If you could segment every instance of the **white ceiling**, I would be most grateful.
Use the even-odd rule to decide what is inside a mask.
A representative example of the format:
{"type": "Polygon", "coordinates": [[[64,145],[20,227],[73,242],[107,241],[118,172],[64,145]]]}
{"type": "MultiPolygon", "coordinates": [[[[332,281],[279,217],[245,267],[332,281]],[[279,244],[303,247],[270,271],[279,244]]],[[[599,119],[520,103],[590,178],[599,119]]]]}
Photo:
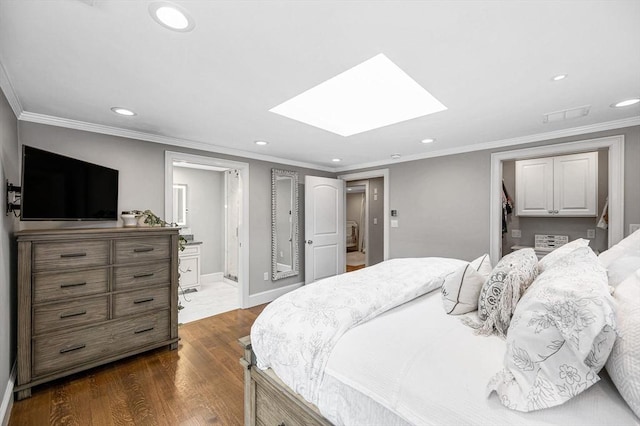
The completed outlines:
{"type": "Polygon", "coordinates": [[[341,170],[392,162],[390,155],[399,152],[404,160],[640,124],[640,105],[619,109],[610,108],[611,103],[640,95],[640,1],[175,1],[189,11],[197,23],[192,33],[173,32],[157,24],[147,12],[150,1],[0,0],[0,83],[21,120],[34,121],[260,158],[279,158],[290,164],[311,164],[319,168],[341,170]],[[344,137],[271,113],[268,109],[382,52],[449,109],[445,111],[348,137],[344,137]],[[543,114],[590,104],[589,116],[544,125],[543,114]],[[139,114],[131,118],[117,116],[109,110],[114,106],[128,107],[139,114]],[[550,78],[565,72],[570,77],[555,83],[550,78]],[[426,146],[419,140],[430,137],[438,140],[426,146]],[[270,141],[264,148],[254,144],[255,140],[270,141]],[[335,157],[343,159],[340,164],[330,162],[335,157]]]}

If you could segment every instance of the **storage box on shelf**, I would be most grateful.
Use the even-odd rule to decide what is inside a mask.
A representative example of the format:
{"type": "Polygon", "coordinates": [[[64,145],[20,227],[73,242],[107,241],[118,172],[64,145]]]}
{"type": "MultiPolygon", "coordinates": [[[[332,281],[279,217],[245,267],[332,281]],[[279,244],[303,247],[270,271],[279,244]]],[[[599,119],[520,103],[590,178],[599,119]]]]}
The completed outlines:
{"type": "Polygon", "coordinates": [[[174,228],[142,228],[67,229],[22,231],[17,233],[18,249],[18,320],[17,381],[15,389],[18,399],[29,397],[33,386],[74,373],[169,344],[173,350],[177,347],[178,231],[174,228]]]}

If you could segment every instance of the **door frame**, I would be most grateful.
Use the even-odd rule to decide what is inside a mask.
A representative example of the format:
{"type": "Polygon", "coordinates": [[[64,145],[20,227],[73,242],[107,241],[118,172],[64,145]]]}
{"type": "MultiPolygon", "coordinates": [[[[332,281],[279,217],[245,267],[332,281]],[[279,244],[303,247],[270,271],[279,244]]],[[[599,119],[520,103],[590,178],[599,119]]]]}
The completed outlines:
{"type": "Polygon", "coordinates": [[[501,198],[502,184],[502,162],[540,157],[561,155],[591,151],[608,148],[608,192],[609,202],[608,207],[609,215],[608,238],[608,247],[612,246],[624,238],[624,134],[599,138],[537,147],[493,153],[491,155],[490,221],[490,257],[495,264],[501,257],[501,250],[502,240],[501,236],[502,224],[501,198]]]}
{"type": "Polygon", "coordinates": [[[241,224],[238,231],[239,242],[238,275],[238,305],[242,308],[249,308],[249,210],[249,164],[247,163],[211,157],[171,151],[165,151],[165,217],[171,217],[173,204],[172,200],[173,194],[173,162],[182,162],[193,163],[207,166],[220,167],[230,169],[234,169],[239,171],[242,183],[242,211],[241,224]]]}
{"type": "MultiPolygon", "coordinates": [[[[347,219],[346,215],[347,203],[346,197],[348,194],[349,183],[358,186],[365,186],[365,191],[364,195],[365,199],[365,244],[367,244],[365,254],[365,266],[369,266],[369,252],[368,248],[369,240],[369,233],[370,229],[369,224],[369,179],[360,181],[355,181],[349,180],[345,181],[346,186],[345,195],[345,227],[347,219]]],[[[346,260],[345,263],[346,266],[346,260]]]]}
{"type": "MultiPolygon", "coordinates": [[[[342,175],[338,175],[338,179],[342,179],[346,182],[382,177],[384,181],[383,207],[384,211],[383,220],[383,260],[389,260],[389,235],[390,213],[389,207],[390,205],[390,188],[389,168],[383,169],[373,170],[342,175]]],[[[367,251],[367,261],[370,248],[370,244],[367,251]]],[[[345,213],[345,228],[346,226],[346,211],[345,213]]],[[[346,208],[346,194],[345,196],[345,210],[346,208]]],[[[345,265],[346,263],[346,249],[345,251],[345,265]]]]}

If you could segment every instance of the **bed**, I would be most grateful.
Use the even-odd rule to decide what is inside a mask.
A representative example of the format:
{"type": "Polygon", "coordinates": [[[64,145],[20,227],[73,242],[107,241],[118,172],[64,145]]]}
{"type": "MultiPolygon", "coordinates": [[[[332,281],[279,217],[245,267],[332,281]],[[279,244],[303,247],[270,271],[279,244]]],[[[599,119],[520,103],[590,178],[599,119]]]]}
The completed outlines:
{"type": "MultiPolygon", "coordinates": [[[[432,425],[455,424],[500,425],[572,425],[640,425],[640,420],[620,394],[604,368],[599,373],[599,381],[561,405],[529,412],[507,409],[495,392],[488,396],[487,385],[502,367],[509,340],[496,335],[482,336],[463,323],[462,316],[477,321],[477,311],[455,316],[445,314],[440,288],[446,277],[467,263],[456,259],[428,258],[424,259],[399,259],[316,283],[302,291],[315,292],[312,286],[323,287],[320,292],[335,300],[337,292],[346,285],[347,322],[335,327],[339,331],[327,339],[308,339],[309,329],[322,334],[320,322],[344,314],[326,309],[321,295],[312,295],[310,304],[301,303],[300,295],[293,295],[264,309],[264,317],[252,331],[252,337],[258,345],[254,353],[250,336],[240,339],[246,353],[240,361],[245,367],[245,425],[432,425]],[[372,308],[361,309],[356,301],[367,292],[384,294],[371,302],[372,308]],[[282,338],[287,323],[306,322],[310,328],[300,326],[286,338],[282,338]],[[305,351],[293,349],[295,345],[307,346],[317,346],[305,351]],[[398,289],[411,280],[407,291],[398,289]],[[282,322],[276,326],[270,316],[282,322]]],[[[630,260],[623,264],[630,271],[630,260]]]]}

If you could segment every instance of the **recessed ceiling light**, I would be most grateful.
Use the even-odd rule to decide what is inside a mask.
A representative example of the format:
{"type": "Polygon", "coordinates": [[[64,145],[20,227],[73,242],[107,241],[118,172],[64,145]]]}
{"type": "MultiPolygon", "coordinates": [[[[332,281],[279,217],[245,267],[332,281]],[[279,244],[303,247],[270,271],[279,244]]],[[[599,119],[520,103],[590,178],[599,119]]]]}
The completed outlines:
{"type": "Polygon", "coordinates": [[[421,143],[426,144],[428,144],[433,142],[436,140],[433,138],[428,138],[421,140],[421,143]]]}
{"type": "Polygon", "coordinates": [[[165,27],[174,31],[185,32],[192,31],[196,24],[187,11],[182,7],[172,3],[164,1],[160,1],[158,2],[154,2],[149,5],[149,12],[151,16],[156,22],[165,27]]]}
{"type": "Polygon", "coordinates": [[[564,79],[568,77],[568,74],[559,74],[561,75],[557,75],[552,78],[553,81],[559,81],[564,79]]]}
{"type": "Polygon", "coordinates": [[[343,161],[339,158],[334,158],[333,157],[332,162],[340,162],[343,161]]]}
{"type": "Polygon", "coordinates": [[[619,108],[634,105],[640,102],[640,98],[631,98],[633,99],[628,99],[611,105],[611,107],[619,108]]]}
{"type": "Polygon", "coordinates": [[[391,159],[396,160],[401,158],[401,155],[397,153],[396,154],[392,154],[391,157],[391,159]]]}
{"type": "Polygon", "coordinates": [[[261,140],[260,140],[253,142],[257,145],[264,146],[268,144],[268,142],[261,140]]]}
{"type": "Polygon", "coordinates": [[[448,109],[382,53],[304,92],[273,108],[269,111],[343,136],[349,136],[445,110],[448,109]]]}
{"type": "Polygon", "coordinates": [[[117,114],[119,115],[126,116],[133,116],[137,115],[135,112],[129,109],[121,107],[112,107],[111,110],[112,111],[117,114]]]}

